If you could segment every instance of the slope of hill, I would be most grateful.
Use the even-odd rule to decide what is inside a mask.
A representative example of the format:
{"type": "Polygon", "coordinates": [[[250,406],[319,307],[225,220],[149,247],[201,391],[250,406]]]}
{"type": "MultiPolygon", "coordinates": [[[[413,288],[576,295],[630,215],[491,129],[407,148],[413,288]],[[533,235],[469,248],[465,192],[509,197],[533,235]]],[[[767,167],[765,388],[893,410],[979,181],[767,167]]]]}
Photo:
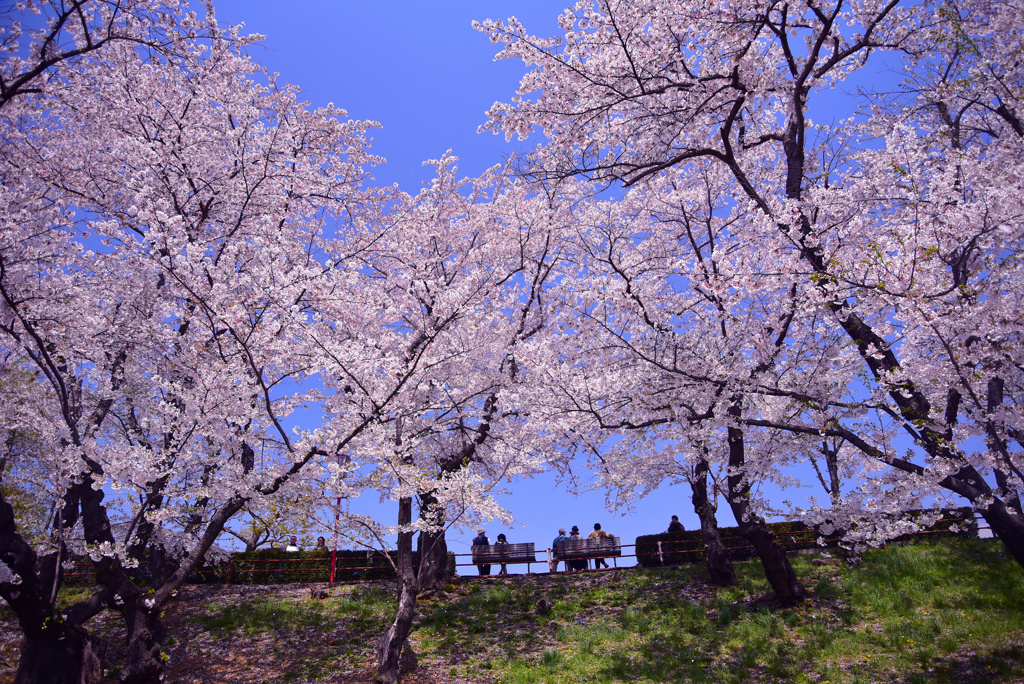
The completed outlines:
{"type": "MultiPolygon", "coordinates": [[[[867,552],[859,568],[814,554],[793,559],[813,598],[791,611],[773,608],[757,562],[738,563],[739,586],[722,590],[709,586],[699,566],[482,579],[458,578],[445,594],[422,600],[412,641],[420,664],[405,682],[482,682],[501,683],[609,681],[658,682],[950,682],[1024,682],[1024,573],[993,541],[950,539],[867,552]],[[546,615],[536,609],[541,598],[554,605],[546,615]]],[[[334,587],[326,600],[310,599],[311,585],[189,587],[166,616],[171,635],[168,681],[194,683],[233,682],[370,682],[375,642],[391,618],[395,598],[389,582],[334,587]]],[[[12,681],[16,657],[11,614],[5,607],[0,612],[0,681],[12,681]]],[[[110,663],[121,657],[117,622],[107,616],[94,627],[110,639],[110,663]]],[[[111,666],[109,676],[116,681],[119,670],[111,666]]]]}

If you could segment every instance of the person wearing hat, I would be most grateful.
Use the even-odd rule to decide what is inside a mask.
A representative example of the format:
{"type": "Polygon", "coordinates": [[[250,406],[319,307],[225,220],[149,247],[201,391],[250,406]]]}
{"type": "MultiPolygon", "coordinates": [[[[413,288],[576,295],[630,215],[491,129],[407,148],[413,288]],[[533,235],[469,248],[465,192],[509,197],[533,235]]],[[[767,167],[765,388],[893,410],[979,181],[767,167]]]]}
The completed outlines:
{"type": "MultiPolygon", "coordinates": [[[[566,561],[569,570],[572,571],[588,570],[588,560],[584,557],[583,559],[569,560],[566,561]]],[[[583,538],[579,530],[578,526],[574,525],[571,529],[569,539],[569,541],[582,541],[583,538]]]]}
{"type": "MultiPolygon", "coordinates": [[[[566,532],[565,528],[559,528],[557,537],[553,540],[551,548],[552,550],[552,555],[549,564],[551,573],[557,572],[558,563],[560,559],[558,555],[560,543],[567,541],[566,532]]],[[[568,561],[566,561],[566,565],[568,566],[568,561]]]]}
{"type": "MultiPolygon", "coordinates": [[[[483,528],[477,529],[477,537],[474,538],[471,545],[475,547],[480,546],[489,546],[490,544],[483,528]]],[[[480,576],[490,575],[491,569],[491,565],[489,564],[477,564],[478,570],[480,576]]]]}

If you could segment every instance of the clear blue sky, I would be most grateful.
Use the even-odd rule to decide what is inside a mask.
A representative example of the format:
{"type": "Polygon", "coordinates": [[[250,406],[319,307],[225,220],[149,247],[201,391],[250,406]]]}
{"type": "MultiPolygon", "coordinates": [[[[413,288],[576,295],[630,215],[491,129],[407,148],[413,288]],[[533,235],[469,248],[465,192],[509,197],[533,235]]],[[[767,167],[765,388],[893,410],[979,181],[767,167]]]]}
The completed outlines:
{"type": "Polygon", "coordinates": [[[524,69],[521,62],[492,60],[497,48],[470,26],[473,19],[519,17],[540,32],[554,34],[556,16],[565,8],[564,0],[446,0],[442,2],[319,0],[294,0],[288,3],[266,0],[221,0],[214,3],[220,22],[245,23],[245,32],[265,34],[264,48],[254,47],[249,54],[288,82],[301,87],[303,96],[316,106],[331,102],[347,110],[352,119],[378,120],[384,128],[375,132],[373,150],[387,158],[388,164],[374,173],[379,183],[399,183],[406,192],[415,193],[429,174],[421,165],[423,160],[440,157],[449,147],[460,159],[464,175],[476,175],[502,159],[501,154],[516,149],[498,136],[475,133],[485,119],[484,112],[496,101],[510,98],[524,69]]]}

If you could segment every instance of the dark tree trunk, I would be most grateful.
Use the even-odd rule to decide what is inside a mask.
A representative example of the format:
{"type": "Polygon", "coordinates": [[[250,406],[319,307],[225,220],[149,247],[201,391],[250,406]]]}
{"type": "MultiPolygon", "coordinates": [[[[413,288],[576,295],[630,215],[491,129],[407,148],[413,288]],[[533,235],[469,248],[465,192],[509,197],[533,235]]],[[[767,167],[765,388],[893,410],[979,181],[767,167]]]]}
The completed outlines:
{"type": "Polygon", "coordinates": [[[196,547],[180,562],[170,560],[160,574],[165,576],[160,585],[155,583],[150,593],[143,593],[134,585],[122,566],[112,559],[103,559],[94,565],[99,580],[110,592],[117,591],[124,601],[120,611],[126,627],[128,651],[122,680],[136,684],[161,682],[164,672],[162,646],[166,633],[160,617],[161,611],[172,599],[176,591],[201,562],[205,554],[223,530],[224,525],[244,506],[245,499],[237,497],[223,504],[211,518],[196,547]],[[174,572],[167,575],[172,567],[174,572]]]}
{"type": "Polygon", "coordinates": [[[67,627],[59,638],[24,639],[21,646],[18,670],[13,684],[98,684],[103,681],[103,660],[105,645],[100,639],[90,635],[82,627],[67,627]]]}
{"type": "Polygon", "coordinates": [[[157,544],[150,547],[149,558],[149,563],[151,579],[151,583],[153,587],[161,587],[167,583],[179,567],[179,563],[169,556],[162,544],[157,544]]]}
{"type": "MultiPolygon", "coordinates": [[[[779,604],[786,607],[792,606],[806,598],[806,590],[797,577],[785,553],[777,544],[773,535],[764,522],[754,512],[749,504],[750,486],[745,473],[745,456],[742,430],[731,426],[728,430],[729,448],[729,474],[727,479],[729,490],[727,497],[737,522],[740,533],[753,547],[761,560],[766,576],[774,591],[779,604]]],[[[731,415],[738,418],[739,410],[738,402],[728,408],[731,415]]]]}
{"type": "MultiPolygon", "coordinates": [[[[1000,496],[1010,509],[1018,515],[1024,515],[1024,511],[1017,488],[1012,479],[1005,469],[997,466],[993,470],[1000,496]]],[[[1000,456],[1004,463],[1012,463],[1006,441],[1002,437],[995,421],[990,417],[985,420],[989,448],[1000,456]]],[[[988,380],[987,410],[990,415],[996,412],[1002,404],[1004,399],[1004,382],[1001,377],[995,376],[988,380]]]]}
{"type": "Polygon", "coordinates": [[[738,521],[740,533],[754,548],[762,563],[766,577],[774,590],[779,604],[784,607],[791,607],[806,598],[806,590],[797,577],[785,553],[778,545],[772,533],[764,522],[750,511],[750,505],[744,500],[731,501],[733,511],[738,521]],[[743,521],[743,516],[747,516],[747,521],[743,521]]]}
{"type": "Polygon", "coordinates": [[[431,492],[419,496],[420,517],[430,528],[419,533],[418,542],[419,565],[416,569],[419,591],[441,590],[450,583],[450,573],[448,563],[448,554],[444,526],[444,512],[438,505],[436,498],[431,492]]]}
{"type": "Polygon", "coordinates": [[[1019,516],[1024,512],[1019,492],[1014,482],[1004,469],[994,468],[993,470],[1000,496],[1010,509],[1019,516]]]}
{"type": "Polygon", "coordinates": [[[707,461],[701,458],[695,466],[693,479],[690,481],[694,508],[700,520],[702,536],[705,548],[705,561],[713,584],[721,587],[736,585],[736,577],[733,567],[720,536],[716,516],[716,507],[709,496],[707,483],[709,468],[707,461]]]}
{"type": "MultiPolygon", "coordinates": [[[[113,599],[112,605],[120,614],[126,629],[126,655],[121,674],[121,681],[130,684],[155,684],[162,679],[164,665],[161,655],[161,645],[166,633],[159,619],[161,607],[152,594],[145,593],[135,584],[119,562],[111,558],[104,558],[94,563],[97,579],[113,599]]],[[[155,584],[155,588],[160,588],[160,584],[155,584]]]]}
{"type": "Polygon", "coordinates": [[[159,617],[159,609],[151,610],[134,609],[126,612],[125,619],[127,630],[127,648],[126,665],[122,673],[122,681],[128,684],[151,684],[161,681],[164,667],[161,657],[161,648],[166,635],[164,627],[159,617]]]}
{"type": "MultiPolygon", "coordinates": [[[[382,636],[379,643],[379,658],[377,672],[377,679],[384,684],[397,684],[400,676],[400,659],[410,631],[414,615],[418,584],[413,571],[412,556],[412,542],[413,532],[399,532],[397,544],[397,568],[399,595],[398,608],[395,621],[382,636]]],[[[406,527],[412,523],[412,497],[402,497],[399,502],[398,526],[406,527]]]]}
{"type": "Polygon", "coordinates": [[[418,538],[418,550],[420,561],[417,575],[419,591],[441,590],[450,583],[451,578],[448,560],[448,552],[444,530],[436,532],[421,531],[418,538]]]}
{"type": "MultiPolygon", "coordinates": [[[[153,592],[144,595],[118,559],[106,557],[93,562],[97,581],[113,599],[113,606],[120,612],[126,628],[127,653],[121,677],[127,684],[157,684],[163,677],[164,663],[160,653],[165,632],[158,616],[166,600],[157,600],[155,592],[164,588],[168,578],[161,548],[154,548],[150,558],[158,562],[153,579],[153,592]]],[[[104,495],[102,490],[95,490],[90,486],[83,491],[81,498],[83,524],[86,539],[94,543],[101,541],[113,541],[106,509],[102,502],[104,495]]],[[[84,482],[91,483],[91,477],[84,482]]]]}
{"type": "Polygon", "coordinates": [[[96,596],[65,611],[66,619],[59,619],[54,610],[53,597],[61,579],[58,555],[39,559],[34,550],[18,532],[13,510],[0,491],[0,561],[21,578],[19,584],[0,583],[0,594],[15,614],[23,634],[17,673],[14,680],[16,684],[91,684],[102,681],[104,644],[79,625],[93,615],[103,604],[96,596]]]}
{"type": "Polygon", "coordinates": [[[1020,566],[1024,567],[1024,518],[1018,514],[1001,500],[996,499],[986,508],[976,505],[976,508],[990,526],[994,535],[1003,543],[1007,550],[1020,566]]]}

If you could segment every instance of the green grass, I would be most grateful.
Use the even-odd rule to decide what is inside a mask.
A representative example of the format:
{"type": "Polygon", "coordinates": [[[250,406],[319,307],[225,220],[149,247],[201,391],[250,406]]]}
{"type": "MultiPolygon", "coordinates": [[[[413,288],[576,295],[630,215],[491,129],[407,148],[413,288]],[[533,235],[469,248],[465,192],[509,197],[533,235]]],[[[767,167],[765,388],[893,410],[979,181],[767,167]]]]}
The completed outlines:
{"type": "Polygon", "coordinates": [[[239,629],[248,636],[267,630],[280,630],[285,629],[295,631],[311,628],[318,629],[324,626],[325,616],[318,606],[308,605],[269,597],[247,600],[242,602],[227,604],[213,603],[208,606],[206,613],[197,615],[195,620],[208,631],[222,637],[239,629]]]}
{"type": "Polygon", "coordinates": [[[358,631],[382,629],[387,620],[382,615],[390,616],[394,609],[392,594],[377,587],[371,587],[359,592],[322,601],[305,600],[299,601],[284,599],[274,596],[259,597],[226,604],[213,603],[208,605],[205,611],[195,616],[196,622],[215,635],[224,636],[237,630],[250,635],[268,631],[296,631],[311,630],[325,631],[342,621],[358,631]]]}
{"type": "Polygon", "coordinates": [[[886,681],[955,683],[969,676],[981,682],[1024,676],[1024,574],[992,541],[960,540],[890,548],[867,553],[860,568],[812,565],[808,557],[793,559],[795,568],[813,594],[811,600],[793,610],[772,609],[764,599],[769,591],[757,562],[737,563],[739,585],[693,601],[687,589],[700,567],[623,572],[617,580],[589,576],[590,586],[576,577],[556,577],[544,593],[527,582],[471,590],[456,604],[427,607],[417,635],[422,651],[448,655],[460,650],[482,654],[463,666],[466,673],[487,671],[495,681],[519,683],[597,681],[672,682],[857,682],[886,681]],[[542,593],[555,605],[549,617],[535,617],[530,610],[542,593]],[[503,628],[510,638],[500,639],[503,628]]]}
{"type": "Polygon", "coordinates": [[[301,657],[290,659],[289,665],[281,668],[274,682],[308,682],[330,678],[340,667],[362,669],[376,640],[393,618],[395,603],[392,592],[373,586],[321,601],[288,599],[270,595],[229,603],[212,603],[193,617],[194,621],[217,639],[228,641],[243,636],[272,635],[273,653],[266,653],[267,657],[283,664],[282,652],[287,651],[294,656],[296,648],[301,648],[301,657]]]}
{"type": "MultiPolygon", "coordinates": [[[[710,588],[700,565],[660,569],[627,569],[616,572],[456,581],[447,599],[419,600],[412,639],[422,666],[460,681],[497,683],[650,682],[801,682],[809,684],[1011,682],[1024,679],[1024,572],[995,541],[950,539],[867,552],[860,567],[813,564],[814,555],[793,558],[794,567],[812,596],[794,609],[774,609],[759,562],[736,563],[738,586],[726,589],[710,588]],[[535,606],[542,597],[554,605],[550,613],[538,616],[535,606]]],[[[336,679],[340,670],[364,673],[372,669],[374,645],[394,617],[396,602],[393,587],[378,584],[343,588],[324,601],[281,597],[271,593],[183,610],[189,621],[230,652],[238,643],[263,644],[253,654],[280,664],[277,682],[336,679]]]]}

